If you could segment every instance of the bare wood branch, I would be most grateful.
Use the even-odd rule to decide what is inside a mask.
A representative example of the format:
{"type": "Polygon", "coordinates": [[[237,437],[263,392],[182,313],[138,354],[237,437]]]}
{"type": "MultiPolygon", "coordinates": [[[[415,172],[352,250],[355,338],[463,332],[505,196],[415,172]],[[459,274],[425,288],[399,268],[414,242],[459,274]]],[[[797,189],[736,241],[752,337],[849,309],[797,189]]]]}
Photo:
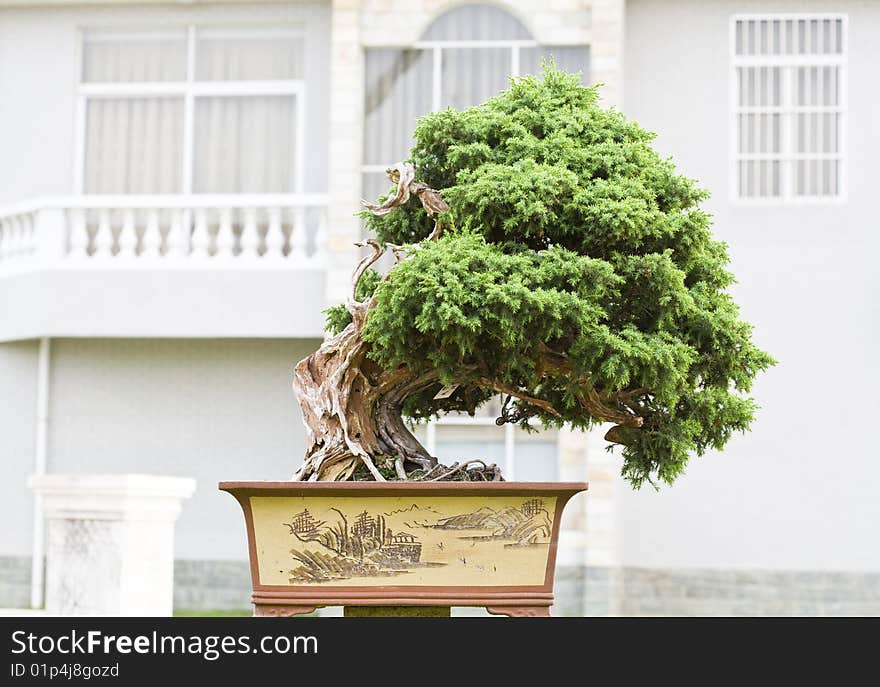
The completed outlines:
{"type": "Polygon", "coordinates": [[[625,428],[621,425],[613,425],[605,434],[603,438],[607,441],[613,443],[622,444],[624,443],[622,435],[622,430],[625,428]]]}
{"type": "Polygon", "coordinates": [[[381,204],[377,204],[361,199],[361,205],[376,216],[385,216],[409,200],[411,191],[410,186],[414,179],[415,174],[413,164],[401,162],[386,170],[386,175],[393,183],[397,184],[396,194],[388,198],[381,204]]]}
{"type": "Polygon", "coordinates": [[[615,404],[643,392],[642,388],[620,392],[613,394],[603,394],[595,389],[589,375],[582,374],[577,375],[568,359],[565,355],[552,350],[545,345],[541,345],[538,362],[536,368],[540,376],[567,376],[580,388],[576,395],[581,406],[594,418],[632,427],[641,427],[643,423],[642,417],[629,411],[614,407],[615,404]]]}
{"type": "Polygon", "coordinates": [[[501,393],[506,393],[522,401],[530,404],[543,410],[548,413],[561,418],[561,414],[547,401],[529,395],[524,391],[516,387],[486,378],[480,378],[479,383],[495,390],[501,393]]]}
{"type": "Polygon", "coordinates": [[[449,206],[443,199],[439,192],[431,188],[426,183],[414,181],[415,173],[412,163],[401,162],[386,170],[387,179],[398,185],[395,194],[386,199],[382,204],[376,204],[361,199],[362,206],[376,216],[384,216],[406,203],[412,195],[416,195],[425,211],[434,221],[434,227],[427,240],[431,241],[436,240],[443,234],[443,228],[438,219],[438,214],[449,211],[449,206]]]}
{"type": "Polygon", "coordinates": [[[643,418],[626,411],[620,410],[605,403],[601,396],[590,386],[582,387],[582,391],[576,394],[583,408],[589,412],[591,416],[604,420],[618,423],[625,426],[634,427],[641,427],[643,423],[643,418]]]}
{"type": "Polygon", "coordinates": [[[395,460],[394,464],[396,473],[399,479],[403,480],[407,480],[408,476],[404,468],[403,459],[400,455],[395,460]]]}
{"type": "Polygon", "coordinates": [[[432,218],[441,213],[448,211],[449,207],[438,192],[422,182],[416,182],[414,166],[407,162],[400,162],[386,170],[386,175],[391,182],[397,185],[396,193],[381,204],[376,204],[362,199],[360,204],[376,216],[385,216],[408,201],[412,193],[417,196],[426,212],[432,218]]]}
{"type": "Polygon", "coordinates": [[[374,239],[369,239],[364,243],[354,244],[360,246],[369,245],[373,250],[372,254],[363,257],[358,263],[352,275],[350,297],[347,302],[346,307],[353,316],[356,310],[363,309],[364,304],[357,300],[356,294],[358,283],[365,272],[369,268],[384,255],[385,249],[374,239]]]}

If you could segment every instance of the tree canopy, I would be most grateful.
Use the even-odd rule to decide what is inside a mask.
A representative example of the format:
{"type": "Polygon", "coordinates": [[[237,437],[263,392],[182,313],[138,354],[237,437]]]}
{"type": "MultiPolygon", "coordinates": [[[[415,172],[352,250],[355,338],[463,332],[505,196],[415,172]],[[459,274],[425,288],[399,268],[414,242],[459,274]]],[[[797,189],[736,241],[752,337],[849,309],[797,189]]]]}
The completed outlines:
{"type": "MultiPolygon", "coordinates": [[[[600,108],[596,89],[581,86],[578,77],[547,66],[542,76],[514,79],[509,89],[479,106],[461,111],[447,109],[419,119],[410,158],[417,179],[439,192],[449,207],[438,219],[443,231],[438,240],[426,241],[435,226],[416,197],[384,216],[364,215],[379,242],[401,245],[406,256],[383,278],[368,270],[358,290],[375,298],[362,331],[370,359],[383,368],[437,372],[438,384],[406,398],[402,411],[410,417],[423,418],[447,411],[474,409],[500,391],[511,396],[501,419],[530,428],[530,417],[552,427],[568,423],[579,429],[614,422],[605,438],[623,447],[623,475],[635,486],[659,480],[671,483],[682,471],[690,454],[723,447],[733,432],[747,430],[757,407],[747,394],[757,373],[774,363],[769,355],[757,348],[727,289],[734,281],[725,244],[712,238],[709,215],[699,207],[708,194],[651,149],[652,135],[617,111],[600,108]],[[434,399],[440,385],[457,386],[448,398],[434,399]]],[[[348,322],[344,308],[329,310],[330,328],[338,331],[348,322]]]]}

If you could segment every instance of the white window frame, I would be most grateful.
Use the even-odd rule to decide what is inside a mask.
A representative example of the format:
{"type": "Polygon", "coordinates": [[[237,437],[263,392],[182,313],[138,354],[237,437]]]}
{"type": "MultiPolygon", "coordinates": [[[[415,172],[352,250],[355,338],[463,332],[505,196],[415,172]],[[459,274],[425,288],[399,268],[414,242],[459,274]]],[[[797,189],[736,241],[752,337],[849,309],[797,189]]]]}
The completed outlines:
{"type": "MultiPolygon", "coordinates": [[[[207,29],[214,31],[224,28],[203,24],[189,24],[177,28],[186,30],[187,50],[186,81],[114,82],[84,82],[84,48],[87,30],[105,30],[108,36],[154,36],[161,32],[148,29],[123,30],[101,27],[83,27],[78,30],[78,61],[76,107],[76,139],[73,176],[75,194],[84,195],[87,127],[87,107],[89,99],[128,97],[182,96],[184,101],[182,176],[181,195],[205,195],[193,193],[195,138],[194,126],[196,98],[216,96],[238,97],[294,95],[295,112],[294,193],[303,193],[305,173],[306,118],[306,79],[231,81],[198,81],[195,76],[197,41],[197,31],[207,29]]],[[[305,33],[302,28],[292,26],[277,29],[243,28],[229,28],[233,36],[249,35],[277,36],[282,33],[301,38],[305,33]]]]}
{"type": "MultiPolygon", "coordinates": [[[[732,204],[748,206],[761,205],[830,205],[846,203],[848,190],[848,148],[847,144],[848,110],[848,15],[843,13],[744,13],[731,15],[729,25],[729,50],[730,60],[729,83],[729,199],[732,204]],[[822,159],[822,153],[796,154],[792,148],[792,128],[787,117],[783,117],[781,134],[783,144],[780,154],[766,154],[767,159],[778,160],[790,168],[783,170],[781,177],[781,192],[779,196],[765,197],[744,197],[739,194],[738,163],[743,159],[759,159],[761,154],[741,154],[738,149],[739,137],[737,116],[740,112],[737,89],[737,69],[741,67],[758,66],[779,67],[820,66],[825,65],[839,67],[840,103],[832,109],[840,115],[838,153],[827,157],[839,160],[838,194],[834,196],[797,196],[792,189],[793,173],[790,169],[796,159],[822,159]],[[841,37],[842,46],[840,55],[736,55],[736,26],[739,21],[775,21],[797,20],[840,20],[842,24],[841,37]]],[[[782,106],[777,110],[785,114],[796,113],[798,108],[792,105],[791,70],[785,70],[782,83],[782,106]]],[[[768,108],[754,108],[754,112],[768,112],[768,108]]]]}

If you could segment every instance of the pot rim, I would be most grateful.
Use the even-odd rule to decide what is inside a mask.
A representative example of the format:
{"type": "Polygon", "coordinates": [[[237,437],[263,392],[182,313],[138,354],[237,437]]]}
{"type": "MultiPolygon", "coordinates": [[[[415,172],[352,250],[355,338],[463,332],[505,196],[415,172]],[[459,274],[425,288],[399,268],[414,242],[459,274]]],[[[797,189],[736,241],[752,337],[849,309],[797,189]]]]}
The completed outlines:
{"type": "Polygon", "coordinates": [[[361,493],[384,494],[404,492],[429,492],[439,495],[443,493],[447,494],[476,495],[492,493],[543,493],[572,496],[580,492],[589,490],[587,482],[428,482],[406,481],[372,482],[349,481],[339,482],[253,481],[220,481],[218,489],[234,494],[287,495],[299,493],[361,493]]]}

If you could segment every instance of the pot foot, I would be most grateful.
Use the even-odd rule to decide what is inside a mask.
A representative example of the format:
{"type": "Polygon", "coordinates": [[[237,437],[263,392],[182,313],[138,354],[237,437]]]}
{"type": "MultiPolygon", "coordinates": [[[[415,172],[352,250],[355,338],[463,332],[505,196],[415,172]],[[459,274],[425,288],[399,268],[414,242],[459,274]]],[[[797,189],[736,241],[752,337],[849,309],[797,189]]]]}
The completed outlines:
{"type": "Polygon", "coordinates": [[[299,615],[312,613],[316,610],[316,606],[305,606],[281,604],[254,604],[254,617],[289,617],[299,615]]]}
{"type": "Polygon", "coordinates": [[[550,617],[550,606],[487,606],[486,609],[490,614],[497,615],[505,615],[511,617],[550,617]]]}

